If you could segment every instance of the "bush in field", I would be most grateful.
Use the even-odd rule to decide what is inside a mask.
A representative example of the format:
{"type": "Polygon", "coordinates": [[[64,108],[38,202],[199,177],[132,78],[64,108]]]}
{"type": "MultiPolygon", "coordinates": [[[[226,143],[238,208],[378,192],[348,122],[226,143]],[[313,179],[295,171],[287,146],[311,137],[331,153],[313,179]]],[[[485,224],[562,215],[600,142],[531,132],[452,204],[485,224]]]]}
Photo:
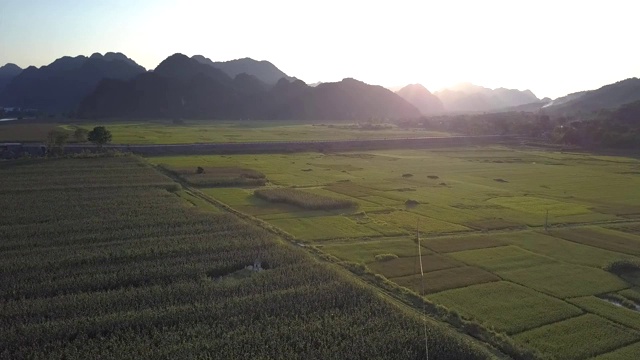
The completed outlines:
{"type": "Polygon", "coordinates": [[[306,192],[299,190],[288,188],[282,188],[280,189],[274,189],[256,190],[253,194],[257,197],[272,202],[288,204],[311,210],[328,210],[349,208],[356,207],[357,203],[353,201],[342,199],[337,199],[329,197],[306,192]]]}
{"type": "Polygon", "coordinates": [[[405,178],[413,177],[413,174],[409,173],[406,173],[401,176],[405,178]]]}
{"type": "Polygon", "coordinates": [[[112,133],[103,126],[98,126],[88,133],[87,138],[89,141],[95,144],[100,148],[105,144],[110,143],[112,139],[112,133]]]}
{"type": "Polygon", "coordinates": [[[197,167],[196,172],[197,174],[201,174],[205,173],[205,172],[204,168],[200,167],[197,167]]]}
{"type": "Polygon", "coordinates": [[[74,131],[73,135],[73,139],[77,142],[79,143],[83,143],[87,141],[88,137],[89,131],[83,128],[78,128],[74,131]]]}
{"type": "Polygon", "coordinates": [[[414,207],[420,204],[420,202],[416,200],[410,199],[409,199],[405,201],[405,205],[409,207],[414,207]]]}
{"type": "Polygon", "coordinates": [[[176,183],[177,184],[173,184],[169,185],[166,187],[167,191],[172,192],[177,192],[181,190],[183,190],[182,189],[181,185],[176,183]]]}
{"type": "Polygon", "coordinates": [[[386,254],[381,254],[375,255],[376,262],[377,261],[387,261],[395,259],[399,258],[398,257],[397,255],[389,253],[384,253],[386,254]]]}
{"type": "Polygon", "coordinates": [[[618,275],[625,275],[635,273],[640,273],[640,262],[636,261],[628,260],[617,260],[610,263],[604,267],[605,270],[618,275]]]}

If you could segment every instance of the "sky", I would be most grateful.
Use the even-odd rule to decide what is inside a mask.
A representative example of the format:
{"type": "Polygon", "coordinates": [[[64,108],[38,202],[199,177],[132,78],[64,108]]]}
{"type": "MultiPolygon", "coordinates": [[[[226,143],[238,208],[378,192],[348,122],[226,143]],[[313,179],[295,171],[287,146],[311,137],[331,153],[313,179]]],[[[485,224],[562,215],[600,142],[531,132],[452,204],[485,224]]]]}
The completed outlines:
{"type": "Polygon", "coordinates": [[[200,54],[217,61],[248,57],[258,60],[268,60],[286,73],[308,83],[338,81],[348,76],[372,84],[395,87],[419,82],[432,91],[461,82],[469,82],[491,88],[501,87],[532,90],[537,96],[555,98],[573,92],[592,89],[630,77],[640,77],[640,46],[637,39],[640,2],[635,0],[580,1],[564,0],[469,0],[368,1],[346,0],[301,1],[203,0],[0,0],[0,65],[10,62],[23,67],[45,65],[62,56],[90,55],[95,52],[120,51],[150,70],[173,53],[200,54]]]}

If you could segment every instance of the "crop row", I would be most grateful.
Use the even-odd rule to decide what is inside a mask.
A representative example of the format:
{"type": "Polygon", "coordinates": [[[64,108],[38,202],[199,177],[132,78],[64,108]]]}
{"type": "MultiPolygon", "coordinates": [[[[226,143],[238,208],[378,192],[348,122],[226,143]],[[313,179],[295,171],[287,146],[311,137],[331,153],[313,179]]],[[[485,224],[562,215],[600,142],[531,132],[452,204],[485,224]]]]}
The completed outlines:
{"type": "Polygon", "coordinates": [[[307,192],[301,190],[286,188],[278,188],[276,189],[270,189],[256,190],[254,193],[255,196],[264,200],[276,203],[283,203],[300,207],[309,210],[330,210],[357,207],[357,202],[345,199],[339,199],[307,192]]]}
{"type": "MultiPolygon", "coordinates": [[[[201,212],[161,187],[168,182],[166,178],[133,158],[111,159],[54,160],[42,162],[25,162],[0,166],[0,175],[11,178],[15,188],[0,187],[0,204],[10,209],[9,220],[0,223],[0,359],[27,358],[104,358],[330,358],[334,359],[405,358],[419,359],[424,357],[423,325],[419,318],[404,313],[369,290],[349,281],[343,274],[312,259],[303,251],[277,241],[273,236],[230,215],[201,212]],[[150,186],[126,182],[129,172],[143,175],[150,186]],[[92,184],[73,182],[73,172],[86,180],[91,172],[92,184]],[[262,272],[248,269],[259,262],[262,272]],[[63,188],[54,192],[51,183],[63,188]],[[40,186],[38,177],[47,179],[40,186]]],[[[436,323],[429,323],[428,333],[430,357],[445,359],[483,359],[491,357],[483,348],[436,323]]]]}

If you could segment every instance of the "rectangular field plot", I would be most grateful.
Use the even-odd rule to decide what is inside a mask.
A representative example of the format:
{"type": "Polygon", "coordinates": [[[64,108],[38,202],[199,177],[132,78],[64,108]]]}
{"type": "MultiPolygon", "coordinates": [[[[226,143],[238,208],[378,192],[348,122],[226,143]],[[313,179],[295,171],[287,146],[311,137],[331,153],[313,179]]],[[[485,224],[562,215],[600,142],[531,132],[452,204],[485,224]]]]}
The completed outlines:
{"type": "Polygon", "coordinates": [[[408,231],[415,231],[419,223],[420,233],[445,233],[463,231],[468,231],[469,229],[460,225],[450,223],[435,219],[429,218],[416,214],[405,211],[390,211],[392,212],[380,213],[370,213],[369,216],[378,221],[385,222],[408,231]]]}
{"type": "Polygon", "coordinates": [[[639,304],[640,304],[640,288],[638,287],[633,287],[635,288],[626,289],[619,292],[617,293],[620,295],[639,304]]]}
{"type": "Polygon", "coordinates": [[[604,249],[634,255],[640,255],[640,236],[604,228],[596,227],[588,228],[554,230],[550,233],[554,236],[579,243],[604,249]]]}
{"type": "Polygon", "coordinates": [[[595,315],[587,314],[541,327],[516,335],[515,340],[525,345],[530,346],[556,358],[569,360],[586,359],[596,355],[606,353],[637,341],[640,339],[640,335],[636,332],[595,315]]]}
{"type": "Polygon", "coordinates": [[[559,300],[519,285],[503,281],[478,285],[475,285],[460,289],[450,290],[427,296],[430,300],[455,310],[467,317],[474,318],[500,331],[510,334],[516,333],[579,315],[583,312],[576,307],[559,300]]]}
{"type": "Polygon", "coordinates": [[[446,253],[477,249],[496,247],[505,245],[505,244],[492,235],[468,235],[468,236],[437,238],[426,238],[422,239],[422,245],[440,253],[446,253]]]}
{"type": "MultiPolygon", "coordinates": [[[[368,264],[368,267],[375,272],[383,275],[388,278],[392,278],[411,275],[420,273],[420,264],[418,256],[412,256],[382,261],[378,261],[368,264]]],[[[422,255],[422,267],[424,272],[430,272],[455,267],[463,265],[456,261],[441,255],[422,255]]]]}
{"type": "Polygon", "coordinates": [[[233,207],[246,205],[253,206],[268,204],[267,202],[253,197],[253,190],[236,188],[210,188],[208,189],[201,189],[200,191],[209,196],[215,199],[233,207]]]}
{"type": "Polygon", "coordinates": [[[493,271],[505,271],[515,269],[524,269],[536,266],[556,263],[552,259],[524,250],[518,247],[509,245],[509,246],[494,247],[490,248],[462,251],[449,254],[456,259],[471,265],[475,265],[493,271]]]}
{"type": "Polygon", "coordinates": [[[268,222],[278,227],[296,237],[302,240],[316,240],[336,238],[344,238],[370,236],[381,236],[379,233],[363,225],[361,225],[343,216],[325,216],[321,217],[297,218],[268,220],[268,222]]]}
{"type": "MultiPolygon", "coordinates": [[[[418,251],[416,243],[408,238],[401,238],[397,239],[374,240],[365,242],[353,243],[347,243],[327,244],[322,246],[322,250],[343,260],[355,262],[368,263],[376,261],[375,256],[382,254],[393,254],[401,258],[406,257],[412,257],[417,255],[418,251]]],[[[432,252],[424,248],[421,250],[422,254],[428,254],[432,252]]]]}
{"type": "Polygon", "coordinates": [[[577,265],[561,264],[546,264],[533,267],[508,271],[496,272],[503,278],[530,288],[561,298],[577,297],[612,292],[627,288],[628,284],[614,275],[599,269],[577,265]]]}
{"type": "Polygon", "coordinates": [[[549,210],[549,214],[555,216],[561,216],[587,214],[592,212],[585,206],[578,204],[537,197],[527,196],[514,196],[510,197],[498,197],[490,199],[486,202],[507,208],[519,211],[536,214],[544,217],[549,210]]]}
{"type": "Polygon", "coordinates": [[[500,234],[497,238],[506,243],[510,243],[519,247],[554,259],[560,261],[588,266],[601,268],[615,260],[626,259],[635,259],[636,257],[620,253],[589,246],[536,232],[520,232],[516,234],[500,234]]]}
{"type": "Polygon", "coordinates": [[[589,296],[573,299],[569,299],[568,301],[585,310],[617,323],[627,326],[636,330],[640,330],[640,312],[629,309],[625,307],[615,305],[595,296],[589,296]]]}
{"type": "Polygon", "coordinates": [[[417,293],[425,295],[447,290],[495,281],[499,281],[501,279],[493,274],[482,269],[470,266],[463,266],[426,273],[423,280],[420,274],[394,278],[393,281],[399,285],[411,289],[417,293]]]}
{"type": "Polygon", "coordinates": [[[637,360],[640,353],[640,342],[635,343],[613,351],[596,357],[592,360],[637,360]]]}

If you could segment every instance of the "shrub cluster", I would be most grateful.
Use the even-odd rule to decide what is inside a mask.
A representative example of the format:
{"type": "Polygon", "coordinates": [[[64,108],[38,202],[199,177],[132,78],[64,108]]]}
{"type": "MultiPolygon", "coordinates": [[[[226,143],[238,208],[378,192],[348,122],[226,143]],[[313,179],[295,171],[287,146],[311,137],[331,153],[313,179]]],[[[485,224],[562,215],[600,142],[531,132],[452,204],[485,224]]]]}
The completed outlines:
{"type": "Polygon", "coordinates": [[[277,189],[263,189],[254,191],[255,196],[270,202],[289,204],[310,210],[329,210],[351,208],[357,207],[357,203],[354,201],[343,199],[338,199],[311,193],[300,190],[288,188],[279,188],[277,189]]]}

